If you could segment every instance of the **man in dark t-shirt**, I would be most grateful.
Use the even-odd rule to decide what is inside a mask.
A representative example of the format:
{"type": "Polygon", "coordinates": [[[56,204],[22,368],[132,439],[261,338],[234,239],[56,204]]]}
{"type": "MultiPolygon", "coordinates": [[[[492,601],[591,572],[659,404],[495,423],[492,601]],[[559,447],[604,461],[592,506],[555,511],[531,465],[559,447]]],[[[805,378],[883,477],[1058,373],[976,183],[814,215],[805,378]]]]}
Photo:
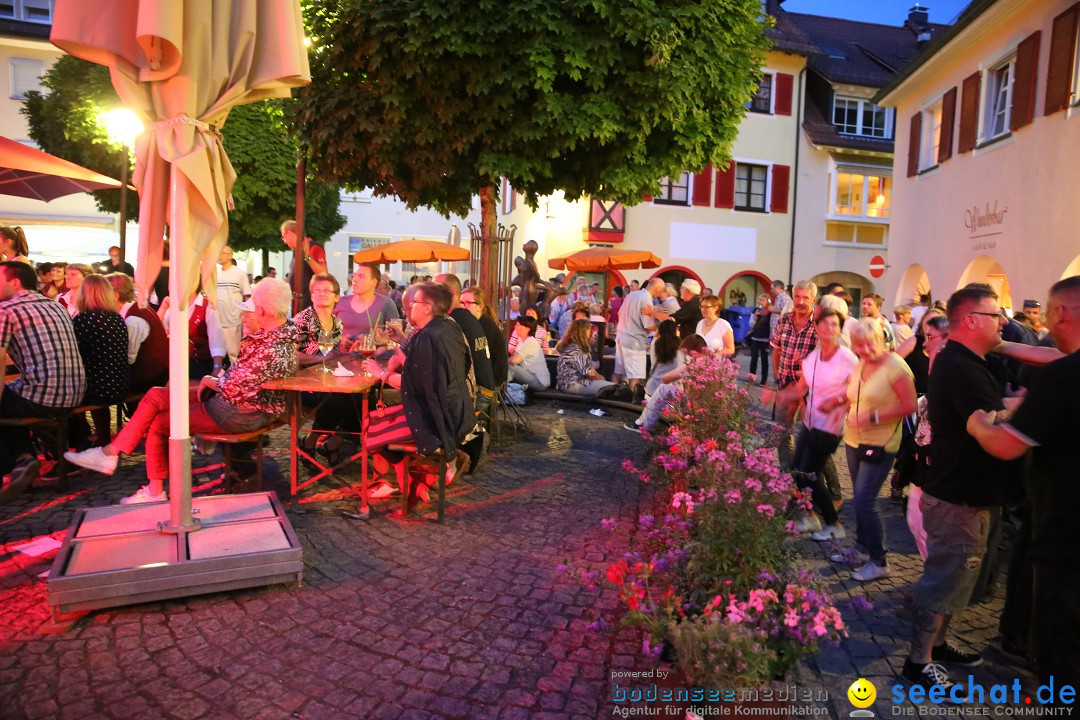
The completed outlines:
{"type": "Polygon", "coordinates": [[[461,283],[455,274],[440,274],[435,278],[435,282],[447,286],[453,296],[451,316],[458,324],[465,336],[472,354],[474,374],[478,386],[492,392],[497,387],[489,354],[487,336],[479,322],[470,311],[460,306],[461,283]]]}
{"type": "Polygon", "coordinates": [[[1002,415],[976,410],[968,420],[968,429],[984,450],[999,459],[1017,458],[1033,448],[1032,478],[1033,496],[1031,559],[1034,565],[1033,653],[1042,683],[1048,683],[1052,675],[1057,687],[1080,685],[1080,603],[1080,568],[1076,562],[1080,551],[1080,526],[1076,521],[1076,511],[1080,506],[1080,481],[1075,444],[1080,435],[1080,303],[1080,276],[1072,276],[1053,285],[1047,305],[1047,323],[1058,348],[1069,355],[1045,366],[1035,378],[1018,410],[1001,425],[1002,415]]]}
{"type": "Polygon", "coordinates": [[[966,608],[980,572],[990,531],[1005,498],[1007,483],[1021,480],[1020,468],[988,455],[966,431],[967,418],[976,410],[1004,411],[1003,390],[986,361],[986,354],[1000,343],[1000,308],[996,293],[987,285],[972,285],[955,292],[948,301],[949,341],[936,358],[929,380],[927,399],[929,421],[932,429],[932,461],[923,487],[922,508],[928,544],[923,574],[915,587],[912,644],[902,674],[905,679],[928,689],[938,684],[948,689],[953,685],[943,664],[971,667],[982,662],[980,653],[961,651],[945,640],[951,617],[966,608]]]}

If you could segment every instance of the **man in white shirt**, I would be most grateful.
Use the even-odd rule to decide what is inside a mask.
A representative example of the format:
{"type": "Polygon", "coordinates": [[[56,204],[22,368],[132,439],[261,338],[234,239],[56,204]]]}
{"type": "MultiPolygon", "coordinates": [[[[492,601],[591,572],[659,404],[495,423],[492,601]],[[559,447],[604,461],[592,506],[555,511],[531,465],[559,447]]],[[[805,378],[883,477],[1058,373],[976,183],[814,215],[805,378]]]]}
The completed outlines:
{"type": "Polygon", "coordinates": [[[615,365],[613,379],[627,378],[630,389],[634,391],[639,383],[646,378],[647,345],[649,330],[655,323],[653,316],[653,301],[664,291],[665,283],[661,278],[653,278],[645,288],[631,292],[624,299],[619,311],[619,319],[617,328],[615,365]]]}
{"type": "Polygon", "coordinates": [[[227,246],[222,249],[218,262],[222,266],[217,275],[217,310],[218,318],[224,338],[226,350],[231,362],[235,362],[238,354],[242,332],[242,325],[237,304],[247,298],[251,292],[246,272],[233,261],[233,250],[227,246]]]}

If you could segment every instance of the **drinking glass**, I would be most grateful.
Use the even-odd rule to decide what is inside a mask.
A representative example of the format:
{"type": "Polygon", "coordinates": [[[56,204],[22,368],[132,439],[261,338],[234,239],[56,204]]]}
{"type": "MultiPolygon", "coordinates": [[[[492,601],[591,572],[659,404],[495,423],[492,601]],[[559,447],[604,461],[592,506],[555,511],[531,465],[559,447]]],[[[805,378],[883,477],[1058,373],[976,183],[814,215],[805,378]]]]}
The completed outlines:
{"type": "Polygon", "coordinates": [[[321,373],[328,373],[332,371],[326,365],[326,358],[333,349],[335,345],[332,335],[332,331],[320,330],[317,339],[317,345],[319,352],[324,356],[321,365],[321,373]]]}

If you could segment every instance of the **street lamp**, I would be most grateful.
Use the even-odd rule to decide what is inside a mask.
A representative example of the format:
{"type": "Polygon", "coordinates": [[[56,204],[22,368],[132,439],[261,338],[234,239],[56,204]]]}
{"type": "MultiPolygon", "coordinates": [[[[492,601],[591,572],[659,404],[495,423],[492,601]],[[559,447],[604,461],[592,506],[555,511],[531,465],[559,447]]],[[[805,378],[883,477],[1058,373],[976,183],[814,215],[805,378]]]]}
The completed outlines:
{"type": "Polygon", "coordinates": [[[132,110],[124,108],[118,108],[102,113],[104,127],[111,141],[122,146],[124,154],[121,170],[119,243],[121,263],[126,260],[127,189],[130,160],[130,151],[134,146],[137,136],[142,133],[143,127],[142,123],[132,110]]]}

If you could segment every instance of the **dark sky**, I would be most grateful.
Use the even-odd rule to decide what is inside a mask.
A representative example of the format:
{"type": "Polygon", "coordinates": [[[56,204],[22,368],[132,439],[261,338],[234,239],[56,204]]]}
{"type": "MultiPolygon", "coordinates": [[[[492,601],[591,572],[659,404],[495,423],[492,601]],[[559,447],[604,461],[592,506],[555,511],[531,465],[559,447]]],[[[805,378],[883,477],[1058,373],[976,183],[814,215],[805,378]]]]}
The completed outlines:
{"type": "MultiPolygon", "coordinates": [[[[906,19],[909,9],[915,5],[915,0],[786,0],[782,7],[789,12],[794,12],[842,18],[891,25],[900,25],[906,19]]],[[[935,23],[950,24],[970,0],[923,0],[921,5],[928,8],[930,21],[935,23]]]]}

